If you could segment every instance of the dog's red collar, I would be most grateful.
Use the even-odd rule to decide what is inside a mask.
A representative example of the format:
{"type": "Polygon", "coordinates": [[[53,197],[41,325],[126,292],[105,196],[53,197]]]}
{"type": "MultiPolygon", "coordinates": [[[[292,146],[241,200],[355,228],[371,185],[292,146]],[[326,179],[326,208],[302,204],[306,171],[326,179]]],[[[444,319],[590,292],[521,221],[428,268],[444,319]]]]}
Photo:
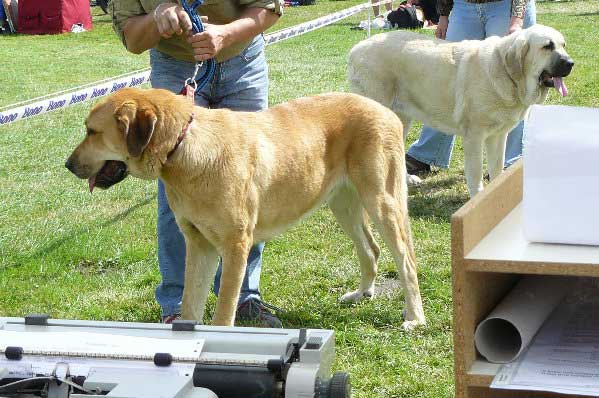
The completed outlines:
{"type": "Polygon", "coordinates": [[[183,128],[177,139],[177,141],[175,145],[171,151],[167,154],[167,160],[169,159],[172,154],[176,151],[181,143],[185,137],[191,125],[194,120],[194,113],[190,114],[190,118],[183,128]]]}

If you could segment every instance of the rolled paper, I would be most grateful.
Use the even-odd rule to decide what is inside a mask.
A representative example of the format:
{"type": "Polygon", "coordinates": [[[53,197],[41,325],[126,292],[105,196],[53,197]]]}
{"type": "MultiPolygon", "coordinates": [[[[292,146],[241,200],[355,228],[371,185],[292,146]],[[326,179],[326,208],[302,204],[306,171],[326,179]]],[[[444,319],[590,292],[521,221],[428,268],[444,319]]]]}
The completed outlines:
{"type": "Polygon", "coordinates": [[[491,363],[506,363],[515,360],[528,346],[544,322],[572,288],[573,278],[554,276],[524,276],[488,316],[477,326],[474,337],[475,345],[479,353],[491,363]]]}

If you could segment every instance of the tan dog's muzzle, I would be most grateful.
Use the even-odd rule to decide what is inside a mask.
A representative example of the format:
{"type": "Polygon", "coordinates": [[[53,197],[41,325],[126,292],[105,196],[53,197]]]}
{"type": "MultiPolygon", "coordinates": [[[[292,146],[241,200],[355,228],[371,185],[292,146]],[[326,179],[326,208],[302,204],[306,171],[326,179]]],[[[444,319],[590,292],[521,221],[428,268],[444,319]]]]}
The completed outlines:
{"type": "Polygon", "coordinates": [[[96,186],[102,189],[106,189],[124,180],[128,175],[128,170],[126,164],[120,161],[110,160],[106,161],[100,170],[95,175],[89,172],[88,168],[80,166],[76,159],[75,152],[67,160],[65,164],[66,168],[79,178],[84,179],[88,178],[90,193],[96,186]]]}

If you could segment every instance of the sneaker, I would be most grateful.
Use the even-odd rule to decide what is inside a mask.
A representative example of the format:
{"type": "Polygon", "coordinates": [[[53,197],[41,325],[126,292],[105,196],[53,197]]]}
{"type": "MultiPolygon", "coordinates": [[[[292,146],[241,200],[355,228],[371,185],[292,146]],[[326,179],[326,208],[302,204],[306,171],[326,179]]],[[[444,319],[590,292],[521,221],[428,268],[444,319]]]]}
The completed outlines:
{"type": "Polygon", "coordinates": [[[431,172],[431,166],[428,164],[420,161],[407,154],[406,153],[405,157],[407,173],[411,175],[425,174],[431,172]]]}
{"type": "Polygon", "coordinates": [[[250,298],[238,306],[236,314],[236,320],[248,324],[248,326],[266,327],[273,328],[282,328],[282,324],[278,317],[269,310],[273,310],[279,312],[283,312],[282,309],[266,303],[259,299],[255,298],[250,298]]]}
{"type": "Polygon", "coordinates": [[[162,323],[165,324],[171,324],[176,320],[181,320],[182,318],[181,314],[172,314],[174,315],[163,316],[162,319],[162,323]]]}

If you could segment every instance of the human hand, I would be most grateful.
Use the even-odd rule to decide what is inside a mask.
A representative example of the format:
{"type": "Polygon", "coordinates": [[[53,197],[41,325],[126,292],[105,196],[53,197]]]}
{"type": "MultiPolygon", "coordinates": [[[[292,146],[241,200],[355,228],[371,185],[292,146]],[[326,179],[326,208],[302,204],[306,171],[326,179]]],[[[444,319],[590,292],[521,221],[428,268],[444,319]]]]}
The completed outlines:
{"type": "Polygon", "coordinates": [[[205,23],[203,32],[191,35],[188,36],[188,42],[192,45],[194,57],[196,61],[204,61],[215,57],[221,50],[229,45],[229,35],[225,26],[205,23]]]}
{"type": "Polygon", "coordinates": [[[445,39],[448,27],[448,16],[440,16],[437,26],[435,34],[437,38],[441,39],[445,39]]]}
{"type": "Polygon", "coordinates": [[[510,22],[508,30],[508,34],[510,34],[523,28],[523,19],[515,16],[511,16],[510,22]]]}
{"type": "Polygon", "coordinates": [[[153,14],[154,19],[161,37],[166,38],[170,38],[175,34],[179,35],[185,32],[188,32],[192,30],[192,26],[191,21],[188,15],[181,6],[176,3],[168,2],[159,4],[154,11],[153,14]]]}

